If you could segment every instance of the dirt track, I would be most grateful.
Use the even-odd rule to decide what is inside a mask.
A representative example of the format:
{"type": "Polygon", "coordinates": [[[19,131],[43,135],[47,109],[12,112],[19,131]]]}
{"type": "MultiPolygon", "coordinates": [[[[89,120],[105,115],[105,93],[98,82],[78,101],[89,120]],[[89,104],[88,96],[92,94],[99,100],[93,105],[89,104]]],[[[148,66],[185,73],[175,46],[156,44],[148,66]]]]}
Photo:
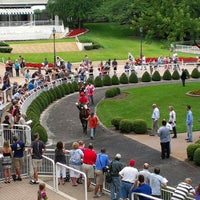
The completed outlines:
{"type": "MultiPolygon", "coordinates": [[[[13,49],[12,53],[36,53],[53,52],[54,50],[53,43],[35,43],[33,44],[12,44],[10,45],[13,49]]],[[[56,51],[60,52],[75,51],[79,51],[79,50],[75,42],[57,42],[55,43],[56,51]]]]}

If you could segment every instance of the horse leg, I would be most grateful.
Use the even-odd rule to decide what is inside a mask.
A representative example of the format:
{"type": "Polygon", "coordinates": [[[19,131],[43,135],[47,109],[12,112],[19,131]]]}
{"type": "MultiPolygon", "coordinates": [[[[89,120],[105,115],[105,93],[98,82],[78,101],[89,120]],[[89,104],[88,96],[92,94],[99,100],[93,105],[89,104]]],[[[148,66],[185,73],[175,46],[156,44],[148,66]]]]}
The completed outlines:
{"type": "Polygon", "coordinates": [[[83,120],[82,127],[83,125],[83,133],[86,134],[87,134],[87,120],[83,120]]]}

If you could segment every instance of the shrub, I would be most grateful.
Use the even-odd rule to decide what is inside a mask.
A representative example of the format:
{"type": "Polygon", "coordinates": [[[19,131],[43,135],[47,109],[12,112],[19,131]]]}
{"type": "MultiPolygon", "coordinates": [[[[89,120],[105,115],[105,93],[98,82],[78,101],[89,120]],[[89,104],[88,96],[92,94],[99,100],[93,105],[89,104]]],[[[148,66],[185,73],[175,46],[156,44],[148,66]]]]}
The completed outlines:
{"type": "Polygon", "coordinates": [[[73,87],[72,83],[68,82],[67,84],[69,88],[70,93],[74,93],[75,91],[74,87],[73,87]]]}
{"type": "Polygon", "coordinates": [[[37,123],[34,127],[33,125],[32,131],[32,135],[36,134],[34,133],[39,133],[41,141],[42,140],[45,144],[47,141],[48,137],[47,133],[45,129],[42,125],[38,123],[38,125],[37,123]]]}
{"type": "Polygon", "coordinates": [[[111,120],[111,124],[115,127],[116,130],[119,130],[120,121],[124,118],[121,117],[116,117],[111,120]]]}
{"type": "Polygon", "coordinates": [[[8,47],[0,47],[0,53],[11,53],[13,49],[14,48],[8,47]]]}
{"type": "Polygon", "coordinates": [[[195,150],[193,159],[195,163],[195,164],[200,165],[200,147],[195,150]]]}
{"type": "Polygon", "coordinates": [[[105,98],[111,98],[115,96],[116,96],[115,93],[116,92],[112,89],[108,89],[105,93],[105,98]]]}
{"type": "Polygon", "coordinates": [[[172,78],[171,74],[169,70],[165,70],[164,74],[163,75],[163,80],[171,80],[172,78]]]}
{"type": "Polygon", "coordinates": [[[194,68],[191,74],[191,77],[196,79],[200,77],[199,74],[199,72],[197,68],[194,68]]]}
{"type": "Polygon", "coordinates": [[[151,77],[149,73],[148,73],[146,70],[142,76],[141,81],[144,82],[150,82],[151,81],[151,77]]]}
{"type": "Polygon", "coordinates": [[[121,84],[128,84],[128,78],[126,74],[124,73],[122,73],[120,77],[120,79],[119,79],[121,84]]]}
{"type": "Polygon", "coordinates": [[[84,49],[87,50],[92,50],[93,49],[93,45],[88,45],[90,46],[84,46],[84,49]]]}
{"type": "Polygon", "coordinates": [[[161,77],[158,71],[155,71],[152,76],[152,80],[155,81],[160,81],[161,79],[161,77]]]}
{"type": "Polygon", "coordinates": [[[70,89],[68,84],[66,83],[63,84],[63,85],[65,89],[65,95],[71,94],[70,93],[70,89]]]}
{"type": "Polygon", "coordinates": [[[1,47],[5,46],[3,47],[8,46],[10,45],[2,41],[0,41],[0,47],[1,47]]]}
{"type": "Polygon", "coordinates": [[[103,78],[103,85],[106,86],[111,86],[112,85],[112,81],[109,75],[105,75],[103,78]]]}
{"type": "Polygon", "coordinates": [[[120,122],[119,129],[122,133],[130,133],[133,129],[133,122],[130,120],[126,119],[122,119],[120,122]]]}
{"type": "Polygon", "coordinates": [[[194,143],[196,144],[200,144],[200,139],[199,139],[194,143]]]}
{"type": "Polygon", "coordinates": [[[132,72],[129,77],[129,83],[138,83],[138,79],[137,75],[133,72],[132,72]]]}
{"type": "Polygon", "coordinates": [[[176,69],[172,74],[172,79],[175,80],[179,80],[180,79],[180,75],[176,69]]]}
{"type": "Polygon", "coordinates": [[[102,87],[103,85],[103,83],[100,77],[98,76],[97,76],[94,81],[94,86],[97,87],[102,87]]]}
{"type": "Polygon", "coordinates": [[[186,69],[185,70],[187,79],[191,78],[190,77],[189,71],[186,69]]]}
{"type": "MultiPolygon", "coordinates": [[[[79,91],[79,89],[77,81],[73,81],[72,84],[72,85],[74,89],[74,91],[79,91]]],[[[64,84],[60,85],[63,86],[63,85],[64,84]]]]}
{"type": "Polygon", "coordinates": [[[111,81],[112,81],[112,85],[119,85],[119,78],[115,75],[113,75],[111,81]]]}
{"type": "Polygon", "coordinates": [[[137,119],[133,121],[133,131],[137,134],[145,134],[147,131],[147,125],[146,121],[145,121],[142,119],[137,119]]]}
{"type": "Polygon", "coordinates": [[[91,83],[89,84],[94,84],[94,79],[89,77],[86,82],[87,84],[91,83]]]}
{"type": "Polygon", "coordinates": [[[189,146],[188,144],[187,151],[187,155],[188,159],[192,161],[194,157],[194,153],[197,148],[200,148],[200,144],[190,144],[189,146]]]}

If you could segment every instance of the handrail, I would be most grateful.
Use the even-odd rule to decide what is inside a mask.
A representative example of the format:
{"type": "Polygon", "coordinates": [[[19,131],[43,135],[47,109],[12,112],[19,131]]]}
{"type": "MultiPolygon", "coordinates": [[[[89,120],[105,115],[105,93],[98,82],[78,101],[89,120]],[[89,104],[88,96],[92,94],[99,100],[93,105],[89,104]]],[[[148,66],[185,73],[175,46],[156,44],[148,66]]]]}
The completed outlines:
{"type": "Polygon", "coordinates": [[[53,167],[53,190],[57,189],[56,188],[56,182],[55,177],[56,179],[55,172],[55,168],[56,170],[55,165],[55,164],[54,160],[44,155],[42,155],[42,157],[48,160],[52,163],[53,167]]]}
{"type": "Polygon", "coordinates": [[[131,200],[132,200],[136,199],[134,198],[135,194],[137,197],[141,197],[139,196],[144,197],[145,197],[152,200],[161,200],[163,199],[159,198],[149,195],[142,193],[132,192],[131,196],[131,200]]]}
{"type": "MultiPolygon", "coordinates": [[[[85,189],[84,187],[85,193],[85,200],[88,200],[87,189],[87,178],[85,173],[81,171],[77,170],[73,168],[58,162],[56,164],[56,172],[57,170],[58,165],[59,165],[66,168],[70,170],[72,170],[76,172],[81,174],[82,176],[83,174],[84,179],[84,183],[85,189]]],[[[58,178],[56,173],[56,191],[58,191],[58,178]]]]}

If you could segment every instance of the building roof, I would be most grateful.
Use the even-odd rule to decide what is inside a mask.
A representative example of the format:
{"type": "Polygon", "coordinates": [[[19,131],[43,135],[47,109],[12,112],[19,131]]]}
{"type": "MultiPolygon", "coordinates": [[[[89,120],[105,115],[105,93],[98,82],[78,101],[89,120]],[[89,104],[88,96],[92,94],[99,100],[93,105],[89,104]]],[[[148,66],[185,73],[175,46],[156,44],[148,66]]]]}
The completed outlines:
{"type": "Polygon", "coordinates": [[[48,1],[49,0],[0,0],[0,7],[9,7],[18,6],[16,7],[20,6],[24,6],[23,5],[27,7],[31,5],[46,5],[48,1]]]}
{"type": "Polygon", "coordinates": [[[0,15],[16,15],[29,14],[29,15],[34,13],[34,11],[30,8],[26,8],[14,9],[16,8],[12,9],[4,9],[0,8],[0,15]]]}

